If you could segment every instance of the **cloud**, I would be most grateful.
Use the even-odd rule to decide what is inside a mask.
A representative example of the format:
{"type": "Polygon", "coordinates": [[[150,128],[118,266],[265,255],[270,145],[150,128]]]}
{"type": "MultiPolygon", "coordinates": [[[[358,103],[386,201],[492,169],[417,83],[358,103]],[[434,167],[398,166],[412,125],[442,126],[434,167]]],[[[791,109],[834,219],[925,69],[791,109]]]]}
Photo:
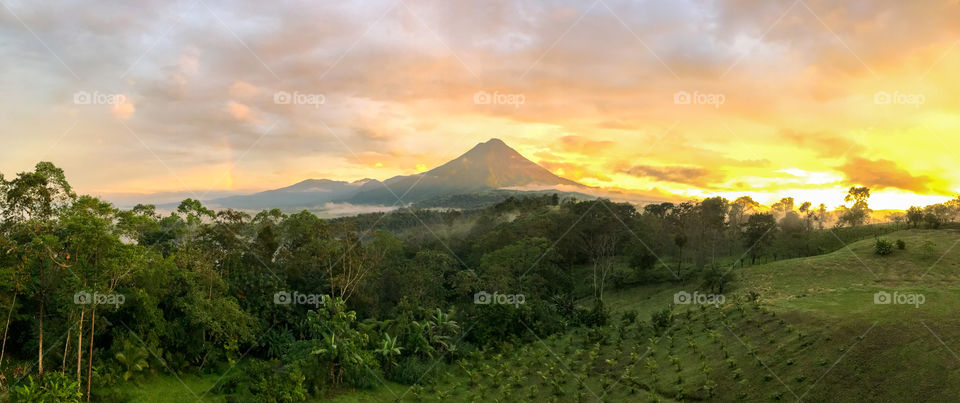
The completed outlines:
{"type": "Polygon", "coordinates": [[[836,169],[845,174],[850,183],[877,189],[894,188],[921,193],[935,192],[936,185],[931,177],[924,175],[913,175],[908,171],[900,167],[896,162],[882,159],[872,160],[857,157],[848,159],[845,164],[836,169]]]}
{"type": "Polygon", "coordinates": [[[556,146],[560,151],[585,155],[594,155],[602,152],[616,145],[617,142],[601,140],[592,140],[583,136],[572,135],[561,137],[556,144],[556,146]]]}
{"type": "MultiPolygon", "coordinates": [[[[710,186],[716,179],[761,177],[788,187],[773,171],[793,166],[817,173],[834,168],[842,155],[869,155],[930,172],[951,161],[944,148],[960,149],[959,137],[942,136],[950,148],[912,136],[894,137],[900,127],[921,121],[944,133],[955,132],[960,82],[953,73],[960,67],[960,53],[953,49],[960,12],[955,0],[913,2],[878,0],[867,3],[805,0],[804,7],[789,0],[680,0],[668,2],[608,0],[587,12],[592,2],[517,0],[462,0],[454,7],[441,2],[413,1],[399,8],[390,0],[302,4],[292,0],[265,3],[212,0],[190,11],[181,3],[147,0],[127,5],[57,0],[10,5],[30,31],[8,13],[0,13],[0,35],[7,40],[0,53],[5,61],[4,81],[32,85],[12,87],[0,103],[0,117],[9,133],[38,133],[46,136],[20,136],[0,154],[0,171],[18,171],[50,147],[40,137],[57,137],[66,118],[82,120],[67,139],[85,145],[96,139],[112,145],[57,156],[81,189],[128,183],[143,172],[98,170],[83,162],[115,160],[126,164],[155,159],[148,150],[117,151],[133,139],[123,127],[103,126],[88,109],[63,107],[70,94],[83,89],[127,94],[138,102],[114,106],[113,117],[127,120],[160,160],[180,171],[212,172],[237,157],[233,149],[255,144],[236,177],[259,178],[255,186],[270,187],[265,172],[283,171],[291,182],[320,164],[349,161],[339,173],[390,176],[436,165],[495,135],[571,177],[629,179],[614,167],[619,162],[643,177],[710,186]],[[921,82],[928,101],[920,110],[877,107],[870,98],[875,91],[913,91],[899,84],[921,82]],[[518,108],[487,108],[473,103],[472,93],[482,90],[524,94],[527,102],[518,108]],[[725,94],[727,101],[720,109],[673,104],[672,94],[680,90],[725,94]],[[273,103],[275,91],[325,94],[327,102],[318,108],[273,103]],[[873,124],[883,141],[857,142],[855,132],[873,124]],[[249,122],[276,123],[267,141],[255,143],[265,129],[249,122]],[[738,138],[729,136],[719,122],[731,124],[738,138]],[[684,136],[659,137],[666,127],[684,136]],[[691,163],[722,174],[711,174],[686,166],[691,163]]],[[[960,175],[945,169],[943,186],[960,184],[960,175]]]]}
{"type": "Polygon", "coordinates": [[[394,150],[385,152],[367,151],[363,151],[355,154],[351,154],[345,157],[349,163],[367,167],[399,169],[407,173],[420,172],[436,167],[438,159],[436,156],[420,153],[413,153],[401,150],[394,150]]]}
{"type": "Polygon", "coordinates": [[[111,110],[114,117],[121,120],[127,120],[131,118],[136,110],[134,104],[124,97],[120,97],[121,101],[118,102],[113,105],[111,110]]]}
{"type": "Polygon", "coordinates": [[[242,81],[237,81],[230,87],[229,91],[229,95],[234,98],[247,100],[257,95],[261,91],[258,87],[252,84],[242,81]]]}
{"type": "Polygon", "coordinates": [[[724,176],[723,174],[715,170],[698,167],[680,166],[660,166],[638,165],[622,170],[622,172],[633,176],[652,179],[661,182],[669,182],[706,187],[723,180],[724,176]]]}
{"type": "Polygon", "coordinates": [[[610,176],[588,165],[562,161],[556,161],[540,160],[538,164],[555,174],[562,177],[576,181],[586,178],[590,178],[605,182],[612,182],[613,180],[610,176]]]}
{"type": "Polygon", "coordinates": [[[227,112],[236,119],[240,121],[249,121],[251,116],[250,108],[246,105],[232,101],[227,102],[227,112]]]}
{"type": "Polygon", "coordinates": [[[792,143],[802,148],[814,151],[821,157],[841,157],[848,154],[862,151],[864,147],[856,141],[856,136],[845,136],[823,131],[817,132],[803,132],[785,129],[780,131],[780,136],[792,143]]]}

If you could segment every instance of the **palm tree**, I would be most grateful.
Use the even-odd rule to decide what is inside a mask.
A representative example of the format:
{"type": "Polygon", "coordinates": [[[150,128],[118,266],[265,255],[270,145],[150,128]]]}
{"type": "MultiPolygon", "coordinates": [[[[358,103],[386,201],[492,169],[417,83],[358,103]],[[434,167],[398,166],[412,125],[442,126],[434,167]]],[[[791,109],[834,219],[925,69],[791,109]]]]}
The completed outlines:
{"type": "Polygon", "coordinates": [[[114,357],[119,363],[123,371],[122,376],[125,381],[135,377],[141,372],[149,367],[148,356],[147,350],[133,345],[128,341],[123,341],[123,350],[115,354],[114,357]]]}

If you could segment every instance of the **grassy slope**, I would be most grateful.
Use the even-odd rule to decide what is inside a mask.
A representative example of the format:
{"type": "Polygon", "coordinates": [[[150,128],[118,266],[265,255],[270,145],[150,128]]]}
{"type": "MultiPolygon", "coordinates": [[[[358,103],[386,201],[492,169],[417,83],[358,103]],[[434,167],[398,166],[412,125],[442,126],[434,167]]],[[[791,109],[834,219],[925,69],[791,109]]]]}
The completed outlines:
{"type": "MultiPolygon", "coordinates": [[[[736,279],[727,294],[727,303],[721,309],[674,305],[675,319],[672,327],[657,333],[647,323],[640,327],[611,325],[598,332],[580,330],[518,347],[501,355],[486,354],[462,365],[439,366],[444,376],[434,385],[413,388],[391,383],[386,387],[339,396],[335,402],[391,401],[403,393],[405,401],[597,401],[617,401],[730,400],[766,401],[779,399],[813,401],[949,401],[960,394],[960,349],[960,320],[955,313],[960,304],[960,247],[951,249],[960,239],[960,231],[909,230],[886,235],[887,240],[903,239],[908,247],[885,257],[873,255],[873,239],[859,241],[828,255],[788,260],[734,270],[736,279]],[[875,291],[921,292],[927,299],[921,307],[873,304],[875,291]],[[745,295],[752,291],[761,294],[758,303],[745,302],[745,295]],[[715,386],[712,398],[705,385],[715,386]]],[[[605,299],[615,318],[626,309],[637,310],[641,321],[648,321],[651,313],[672,305],[674,292],[696,290],[696,283],[643,286],[608,292],[605,299]]]]}
{"type": "Polygon", "coordinates": [[[129,384],[122,388],[133,402],[155,402],[160,403],[173,402],[197,401],[200,396],[204,402],[222,402],[222,398],[205,393],[217,380],[220,376],[209,374],[202,377],[194,375],[184,374],[178,379],[172,376],[159,376],[137,385],[129,384]]]}
{"type": "MultiPolygon", "coordinates": [[[[949,230],[907,230],[883,236],[889,240],[903,239],[907,245],[907,250],[897,250],[890,256],[881,257],[873,254],[873,239],[856,242],[843,249],[826,255],[781,261],[735,270],[736,281],[730,294],[735,297],[754,290],[761,295],[761,305],[795,328],[820,336],[823,343],[805,348],[794,361],[810,361],[813,365],[778,365],[777,360],[760,355],[773,372],[785,382],[795,394],[809,401],[902,400],[917,398],[921,400],[943,400],[960,394],[959,358],[953,352],[960,352],[960,319],[956,315],[960,301],[960,248],[952,248],[960,240],[960,232],[949,230]],[[875,305],[874,295],[877,291],[922,293],[927,301],[918,308],[905,305],[875,305]],[[803,376],[808,380],[794,384],[785,381],[803,376]]],[[[630,301],[657,301],[661,307],[669,304],[675,291],[685,287],[650,286],[620,291],[611,295],[608,305],[612,310],[637,309],[643,314],[655,310],[652,306],[636,307],[630,301]]],[[[797,399],[788,391],[791,400],[797,399]]]]}
{"type": "Polygon", "coordinates": [[[910,230],[898,232],[885,237],[890,240],[903,239],[908,248],[885,257],[874,255],[872,240],[856,242],[845,249],[823,256],[774,263],[742,272],[743,289],[757,290],[764,296],[763,303],[790,320],[808,327],[823,329],[839,341],[866,335],[821,381],[810,395],[847,401],[888,399],[897,400],[915,399],[920,401],[943,400],[960,395],[960,358],[952,353],[960,350],[960,319],[955,315],[960,303],[960,250],[951,248],[960,240],[960,233],[953,231],[910,230]],[[922,293],[927,301],[918,308],[906,305],[875,305],[873,296],[877,291],[922,293]],[[922,247],[927,242],[932,242],[932,248],[922,247]]]}

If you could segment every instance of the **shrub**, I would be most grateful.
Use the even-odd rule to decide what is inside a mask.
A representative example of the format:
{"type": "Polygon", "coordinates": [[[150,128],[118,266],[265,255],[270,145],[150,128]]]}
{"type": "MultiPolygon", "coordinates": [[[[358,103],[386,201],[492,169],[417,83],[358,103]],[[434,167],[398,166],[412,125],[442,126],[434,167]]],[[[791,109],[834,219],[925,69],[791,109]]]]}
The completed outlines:
{"type": "Polygon", "coordinates": [[[297,365],[284,365],[278,360],[265,361],[253,360],[238,374],[227,379],[219,389],[220,392],[230,393],[231,397],[240,401],[263,402],[289,402],[305,400],[308,394],[304,385],[305,377],[297,365]]]}
{"type": "Polygon", "coordinates": [[[428,372],[436,372],[439,365],[434,366],[432,360],[430,362],[422,360],[415,356],[410,356],[402,360],[393,371],[389,372],[387,378],[392,381],[408,385],[412,385],[416,383],[431,383],[434,377],[428,376],[428,372]]]}
{"type": "Polygon", "coordinates": [[[882,256],[890,255],[893,251],[893,244],[886,240],[882,239],[877,239],[875,243],[875,254],[882,256]]]}
{"type": "Polygon", "coordinates": [[[79,391],[79,385],[76,380],[71,380],[69,377],[58,372],[49,372],[38,378],[31,376],[24,382],[10,388],[10,399],[14,402],[80,402],[82,395],[79,391]]]}
{"type": "Polygon", "coordinates": [[[898,239],[897,241],[896,239],[896,245],[897,249],[903,250],[906,248],[906,244],[905,243],[902,239],[898,239]]]}
{"type": "Polygon", "coordinates": [[[602,300],[597,299],[593,308],[589,311],[578,308],[577,313],[576,311],[577,320],[580,324],[586,327],[596,327],[605,325],[609,319],[610,315],[608,311],[603,304],[602,300]]]}
{"type": "Polygon", "coordinates": [[[669,327],[673,319],[672,311],[668,308],[663,310],[655,312],[651,316],[651,323],[655,329],[661,330],[669,327]]]}

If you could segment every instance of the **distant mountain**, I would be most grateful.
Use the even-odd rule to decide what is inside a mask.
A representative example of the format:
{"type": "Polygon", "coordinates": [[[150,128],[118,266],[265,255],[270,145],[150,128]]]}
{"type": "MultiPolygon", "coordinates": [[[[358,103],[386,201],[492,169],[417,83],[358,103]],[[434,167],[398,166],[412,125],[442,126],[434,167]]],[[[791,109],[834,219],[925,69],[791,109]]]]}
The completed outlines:
{"type": "Polygon", "coordinates": [[[380,183],[368,183],[350,198],[342,200],[355,204],[395,204],[399,196],[406,203],[414,203],[442,196],[479,192],[493,189],[540,190],[551,188],[570,190],[587,190],[586,186],[558,176],[524,157],[499,139],[494,138],[484,143],[480,143],[464,154],[455,159],[429,171],[414,175],[394,177],[380,183]]]}
{"type": "Polygon", "coordinates": [[[505,198],[528,190],[541,192],[555,188],[561,193],[587,191],[591,188],[555,175],[548,170],[527,159],[499,139],[495,138],[477,145],[464,154],[436,168],[419,174],[393,177],[382,182],[374,179],[366,179],[350,182],[321,179],[309,179],[287,187],[246,195],[224,197],[208,201],[211,206],[236,209],[305,208],[321,206],[328,203],[347,203],[357,205],[381,205],[386,206],[415,204],[437,207],[451,207],[505,198]]]}
{"type": "Polygon", "coordinates": [[[254,209],[296,207],[309,207],[339,199],[352,196],[366,184],[380,181],[365,179],[352,182],[336,181],[325,179],[308,179],[287,187],[265,191],[249,195],[232,196],[215,199],[210,201],[211,205],[240,209],[254,209]]]}

